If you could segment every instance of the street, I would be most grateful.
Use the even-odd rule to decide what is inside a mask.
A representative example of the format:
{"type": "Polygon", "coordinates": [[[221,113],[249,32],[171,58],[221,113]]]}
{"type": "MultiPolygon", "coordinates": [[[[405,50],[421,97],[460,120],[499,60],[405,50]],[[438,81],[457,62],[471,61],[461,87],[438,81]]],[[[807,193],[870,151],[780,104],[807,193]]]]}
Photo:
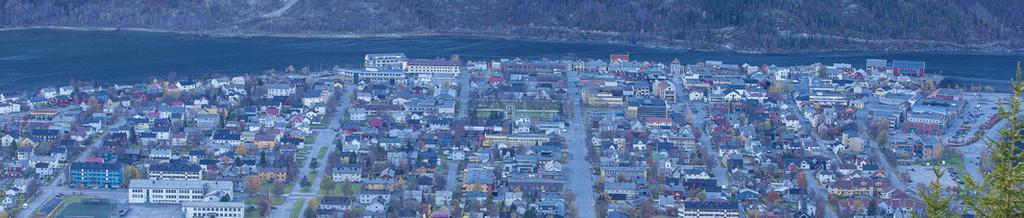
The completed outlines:
{"type": "MultiPolygon", "coordinates": [[[[717,149],[711,147],[710,134],[705,131],[699,142],[701,152],[709,157],[713,163],[711,167],[718,186],[728,189],[731,185],[728,172],[722,165],[722,163],[718,160],[719,156],[717,149]]],[[[690,101],[685,92],[681,89],[676,89],[678,99],[687,106],[693,106],[697,111],[697,113],[692,114],[694,121],[693,125],[703,131],[705,130],[706,120],[709,115],[705,105],[700,102],[694,102],[690,101]]],[[[681,85],[681,79],[677,76],[673,77],[674,83],[681,85]]],[[[676,108],[677,110],[681,110],[686,113],[691,113],[685,108],[676,108]]]]}
{"type": "Polygon", "coordinates": [[[578,86],[580,80],[577,72],[570,72],[566,74],[569,81],[568,90],[568,98],[572,105],[573,109],[572,123],[566,138],[569,153],[576,158],[570,158],[566,171],[566,176],[570,190],[575,196],[575,204],[577,208],[577,217],[596,217],[594,185],[594,178],[591,164],[586,161],[588,152],[586,145],[586,133],[584,129],[581,101],[582,96],[578,86]]]}
{"type": "MultiPolygon", "coordinates": [[[[317,172],[317,176],[313,178],[308,192],[303,192],[300,185],[295,185],[291,191],[283,196],[284,200],[276,209],[271,211],[270,217],[289,217],[292,209],[299,199],[304,199],[306,203],[310,198],[315,198],[319,192],[326,167],[326,160],[318,159],[318,167],[314,169],[309,168],[310,164],[321,148],[326,146],[329,153],[335,149],[334,142],[338,135],[336,129],[341,127],[342,119],[347,119],[347,113],[354,91],[354,86],[346,86],[336,110],[330,121],[326,129],[321,129],[313,130],[318,132],[317,137],[314,143],[310,145],[310,153],[305,162],[300,166],[298,175],[295,177],[296,183],[313,172],[317,172]]],[[[305,208],[303,205],[301,213],[305,213],[305,208]]]]}

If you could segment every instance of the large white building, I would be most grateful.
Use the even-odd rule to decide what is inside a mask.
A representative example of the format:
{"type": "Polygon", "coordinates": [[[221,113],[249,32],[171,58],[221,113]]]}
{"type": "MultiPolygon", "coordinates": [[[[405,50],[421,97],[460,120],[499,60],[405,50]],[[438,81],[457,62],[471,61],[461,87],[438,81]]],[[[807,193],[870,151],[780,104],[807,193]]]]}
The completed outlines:
{"type": "Polygon", "coordinates": [[[265,97],[271,98],[276,97],[285,97],[293,95],[296,93],[295,87],[288,84],[266,84],[267,92],[265,97]]]}
{"type": "Polygon", "coordinates": [[[460,66],[460,62],[452,60],[439,60],[413,59],[415,60],[408,60],[406,72],[409,77],[419,81],[428,82],[438,79],[452,80],[458,76],[461,70],[460,66]]]}
{"type": "Polygon", "coordinates": [[[235,217],[244,217],[244,208],[245,206],[243,202],[184,202],[182,205],[182,209],[185,215],[185,218],[212,218],[235,217]]]}
{"type": "Polygon", "coordinates": [[[11,113],[20,112],[21,110],[21,106],[18,104],[4,103],[0,103],[0,114],[7,114],[11,113]]]}
{"type": "Polygon", "coordinates": [[[232,198],[233,192],[233,183],[229,181],[205,181],[183,180],[164,180],[142,179],[132,179],[129,184],[129,203],[172,203],[195,202],[213,202],[220,201],[222,197],[232,198]]]}
{"type": "Polygon", "coordinates": [[[376,68],[358,69],[354,69],[338,68],[337,71],[342,81],[346,83],[358,83],[362,81],[378,83],[393,83],[399,81],[405,80],[406,76],[404,72],[399,70],[380,70],[376,68]]]}
{"type": "Polygon", "coordinates": [[[377,54],[369,54],[365,55],[364,60],[364,68],[374,68],[384,70],[405,70],[408,59],[404,53],[381,53],[377,54]]]}

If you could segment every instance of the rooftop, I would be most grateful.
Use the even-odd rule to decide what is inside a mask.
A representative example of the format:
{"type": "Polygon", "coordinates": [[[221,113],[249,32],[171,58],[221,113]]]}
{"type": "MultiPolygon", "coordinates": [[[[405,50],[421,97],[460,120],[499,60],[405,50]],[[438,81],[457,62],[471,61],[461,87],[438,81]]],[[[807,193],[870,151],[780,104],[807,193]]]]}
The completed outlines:
{"type": "Polygon", "coordinates": [[[161,180],[139,179],[134,179],[130,181],[129,188],[156,189],[195,189],[218,190],[233,190],[233,184],[229,181],[200,181],[178,180],[161,180]]]}

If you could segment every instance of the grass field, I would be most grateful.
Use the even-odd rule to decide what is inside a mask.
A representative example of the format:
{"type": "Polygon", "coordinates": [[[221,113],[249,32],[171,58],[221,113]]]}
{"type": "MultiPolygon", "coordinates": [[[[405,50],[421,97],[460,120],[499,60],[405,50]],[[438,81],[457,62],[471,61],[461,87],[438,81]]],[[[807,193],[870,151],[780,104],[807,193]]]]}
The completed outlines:
{"type": "Polygon", "coordinates": [[[321,159],[320,160],[324,159],[327,154],[328,150],[328,147],[321,147],[318,154],[317,155],[317,159],[321,159]]]}
{"type": "Polygon", "coordinates": [[[302,210],[302,207],[305,202],[305,199],[299,199],[294,205],[292,208],[292,211],[290,211],[290,217],[293,218],[297,218],[299,217],[302,210]]]}
{"type": "Polygon", "coordinates": [[[96,217],[101,218],[110,217],[116,207],[115,205],[108,203],[89,203],[75,202],[67,204],[57,217],[59,218],[68,217],[96,217]]]}
{"type": "MultiPolygon", "coordinates": [[[[332,191],[329,194],[326,189],[320,189],[318,194],[322,196],[341,196],[352,197],[344,195],[343,191],[344,187],[343,183],[337,183],[332,191]]],[[[350,184],[349,189],[351,194],[352,192],[353,194],[357,192],[362,188],[361,184],[350,184]]]]}
{"type": "Polygon", "coordinates": [[[307,135],[304,139],[304,143],[309,144],[310,144],[314,143],[318,135],[317,131],[307,135]]]}
{"type": "Polygon", "coordinates": [[[945,152],[946,156],[944,160],[948,166],[949,165],[961,175],[968,175],[967,173],[963,155],[958,152],[954,151],[945,152]]]}

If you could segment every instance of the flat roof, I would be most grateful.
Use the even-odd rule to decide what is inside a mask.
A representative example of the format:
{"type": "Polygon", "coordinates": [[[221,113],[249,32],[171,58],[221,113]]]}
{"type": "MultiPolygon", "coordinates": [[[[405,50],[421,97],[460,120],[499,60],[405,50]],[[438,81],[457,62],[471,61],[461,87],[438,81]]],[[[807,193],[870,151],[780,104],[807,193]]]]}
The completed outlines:
{"type": "Polygon", "coordinates": [[[181,203],[182,207],[238,207],[240,208],[245,206],[246,205],[242,202],[183,202],[181,203]]]}
{"type": "Polygon", "coordinates": [[[221,190],[233,190],[233,183],[229,181],[203,181],[181,180],[162,180],[140,179],[134,179],[130,181],[129,188],[159,189],[198,189],[221,190]]]}

